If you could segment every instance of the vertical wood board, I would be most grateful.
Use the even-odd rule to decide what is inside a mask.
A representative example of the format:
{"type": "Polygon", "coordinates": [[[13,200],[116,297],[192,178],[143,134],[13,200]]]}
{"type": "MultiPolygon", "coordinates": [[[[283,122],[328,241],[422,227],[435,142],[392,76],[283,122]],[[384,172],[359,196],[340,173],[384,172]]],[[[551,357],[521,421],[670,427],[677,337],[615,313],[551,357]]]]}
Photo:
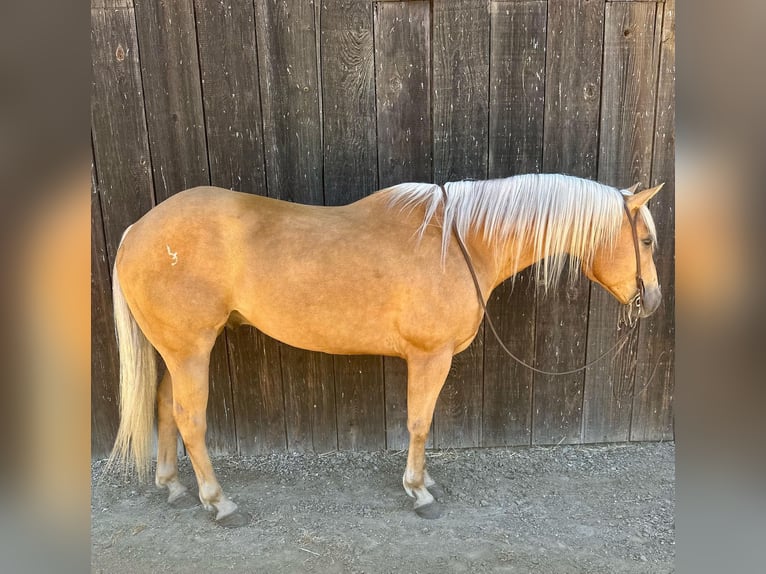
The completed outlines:
{"type": "Polygon", "coordinates": [[[265,158],[269,196],[289,201],[319,205],[323,203],[321,125],[319,113],[320,97],[317,64],[317,48],[314,1],[301,0],[265,0],[255,3],[255,12],[264,128],[265,158]]]}
{"type": "Polygon", "coordinates": [[[116,436],[119,419],[119,359],[116,346],[112,308],[111,283],[100,201],[94,169],[92,169],[91,208],[91,454],[95,457],[106,457],[111,450],[116,436]]]}
{"type": "Polygon", "coordinates": [[[198,185],[209,185],[208,163],[193,5],[191,0],[157,2],[140,2],[135,9],[144,92],[144,96],[156,197],[159,202],[180,191],[198,185]]]}
{"type": "Polygon", "coordinates": [[[108,262],[112,264],[124,230],[154,205],[154,195],[147,129],[144,108],[143,91],[134,14],[132,8],[109,10],[91,10],[91,47],[92,67],[91,122],[95,162],[98,171],[100,202],[103,206],[103,222],[108,262]]]}
{"type": "MultiPolygon", "coordinates": [[[[641,182],[643,187],[648,187],[651,165],[658,47],[657,10],[654,3],[607,3],[606,10],[599,171],[599,181],[622,188],[641,182]]],[[[636,366],[638,333],[634,332],[619,354],[597,364],[586,372],[582,440],[586,442],[613,442],[629,440],[632,403],[632,392],[636,366]]],[[[588,329],[587,360],[599,356],[616,342],[619,335],[616,326],[621,306],[613,296],[600,287],[592,285],[588,329]]]]}
{"type": "Polygon", "coordinates": [[[652,166],[652,186],[665,182],[665,188],[649,202],[657,230],[659,244],[654,256],[656,268],[663,292],[663,301],[660,308],[649,318],[642,320],[639,333],[638,358],[635,380],[631,432],[631,441],[673,440],[674,359],[675,329],[674,318],[675,302],[674,244],[675,186],[674,146],[675,138],[675,0],[668,0],[664,5],[662,25],[661,46],[652,166]]]}

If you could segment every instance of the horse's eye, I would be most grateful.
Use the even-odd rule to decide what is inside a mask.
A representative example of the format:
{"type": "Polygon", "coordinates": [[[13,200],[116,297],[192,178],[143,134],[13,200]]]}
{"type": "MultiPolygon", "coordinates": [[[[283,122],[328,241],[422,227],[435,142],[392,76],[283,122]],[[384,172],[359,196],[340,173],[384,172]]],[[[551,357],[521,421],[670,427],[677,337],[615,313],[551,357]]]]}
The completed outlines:
{"type": "Polygon", "coordinates": [[[643,245],[648,246],[652,246],[653,242],[654,241],[650,238],[647,238],[642,240],[643,245]]]}

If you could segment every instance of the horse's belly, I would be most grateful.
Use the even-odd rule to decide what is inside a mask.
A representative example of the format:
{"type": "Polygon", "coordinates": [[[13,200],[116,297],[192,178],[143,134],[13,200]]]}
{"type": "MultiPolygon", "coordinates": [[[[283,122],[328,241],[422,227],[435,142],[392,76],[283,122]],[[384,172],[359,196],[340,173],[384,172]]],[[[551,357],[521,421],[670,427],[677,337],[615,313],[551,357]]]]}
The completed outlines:
{"type": "Polygon", "coordinates": [[[270,306],[259,305],[251,310],[239,310],[246,323],[252,325],[271,337],[294,347],[333,354],[402,355],[403,343],[394,326],[388,322],[383,317],[366,314],[361,310],[325,308],[321,310],[297,306],[283,306],[276,302],[270,306]]]}

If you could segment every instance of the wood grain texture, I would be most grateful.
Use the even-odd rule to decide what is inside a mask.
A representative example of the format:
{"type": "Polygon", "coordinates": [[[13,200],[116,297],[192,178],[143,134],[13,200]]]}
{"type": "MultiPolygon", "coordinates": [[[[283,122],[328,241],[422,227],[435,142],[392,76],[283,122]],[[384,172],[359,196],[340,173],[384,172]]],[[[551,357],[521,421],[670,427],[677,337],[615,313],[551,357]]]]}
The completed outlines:
{"type": "Polygon", "coordinates": [[[543,125],[545,105],[545,69],[547,22],[547,5],[544,0],[519,2],[494,2],[490,3],[491,19],[491,56],[489,102],[489,178],[504,177],[517,174],[541,172],[542,165],[543,125]]]}
{"type": "Polygon", "coordinates": [[[119,359],[116,346],[112,307],[110,272],[110,266],[107,253],[100,199],[95,173],[95,167],[92,167],[91,208],[91,456],[100,458],[107,456],[113,446],[119,420],[119,359]]]}
{"type": "Polygon", "coordinates": [[[107,263],[113,263],[124,230],[154,205],[154,194],[148,138],[144,109],[143,91],[134,14],[132,8],[108,10],[91,10],[91,50],[92,66],[91,125],[96,166],[98,171],[100,200],[103,210],[103,224],[106,237],[107,263]]]}
{"type": "Polygon", "coordinates": [[[488,103],[490,40],[490,19],[485,0],[462,0],[456,1],[438,0],[433,3],[433,33],[432,48],[434,181],[441,183],[464,179],[486,179],[488,156],[488,103]]]}
{"type": "Polygon", "coordinates": [[[372,4],[367,0],[324,0],[321,6],[321,44],[322,64],[324,184],[327,205],[341,205],[356,201],[378,189],[376,131],[375,72],[372,4]]]}
{"type": "Polygon", "coordinates": [[[549,0],[546,67],[544,159],[543,170],[549,173],[561,172],[592,179],[597,176],[599,117],[605,0],[549,0]]]}
{"type": "Polygon", "coordinates": [[[241,325],[230,333],[228,339],[228,349],[230,364],[231,387],[235,390],[236,405],[233,411],[236,421],[237,451],[243,454],[259,454],[285,449],[287,445],[282,373],[280,363],[280,347],[254,329],[241,325]],[[241,357],[251,357],[245,362],[241,357]]]}
{"type": "Polygon", "coordinates": [[[199,185],[209,184],[208,164],[193,6],[192,0],[164,0],[156,2],[140,2],[135,8],[146,111],[156,198],[158,202],[182,190],[199,185]]]}
{"type": "Polygon", "coordinates": [[[660,244],[655,254],[655,263],[663,291],[663,302],[657,312],[640,324],[630,439],[639,441],[672,440],[674,436],[673,405],[675,374],[674,364],[675,356],[675,281],[674,264],[675,166],[674,162],[675,128],[675,0],[667,0],[663,10],[659,72],[652,161],[652,186],[665,182],[663,190],[650,201],[650,208],[654,217],[660,244]]]}
{"type": "Polygon", "coordinates": [[[387,186],[406,181],[428,182],[432,177],[431,94],[430,75],[430,19],[429,2],[421,0],[411,2],[391,3],[378,3],[374,5],[375,31],[376,95],[378,127],[378,169],[380,185],[387,186]]]}
{"type": "Polygon", "coordinates": [[[317,33],[315,23],[315,5],[313,1],[299,0],[265,0],[255,3],[255,11],[264,128],[265,158],[269,196],[290,201],[319,205],[323,203],[321,126],[317,60],[317,33]]]}
{"type": "MultiPolygon", "coordinates": [[[[386,448],[390,450],[402,450],[407,448],[409,443],[409,434],[407,426],[407,363],[403,359],[391,357],[383,357],[384,370],[385,400],[386,442],[386,448]]],[[[427,449],[433,447],[433,427],[431,427],[426,445],[427,449]]]]}
{"type": "MultiPolygon", "coordinates": [[[[545,78],[545,59],[547,4],[541,0],[536,2],[491,3],[491,47],[489,109],[489,178],[540,172],[542,160],[545,78]]],[[[531,440],[533,373],[506,355],[492,333],[485,328],[484,359],[484,394],[482,420],[482,445],[489,446],[516,444],[529,444],[531,440]]],[[[534,361],[535,328],[535,287],[531,272],[527,270],[497,288],[488,303],[488,312],[503,342],[528,363],[534,361]]]]}
{"type": "MultiPolygon", "coordinates": [[[[428,1],[417,1],[404,3],[374,3],[374,26],[376,81],[376,104],[378,131],[377,138],[379,186],[385,187],[406,181],[430,182],[432,175],[430,100],[430,14],[428,1]]],[[[386,444],[388,449],[402,449],[407,447],[409,440],[406,405],[407,397],[407,364],[400,359],[384,358],[386,444]]],[[[433,446],[433,431],[428,438],[427,447],[433,446]]]]}
{"type": "MultiPolygon", "coordinates": [[[[433,181],[440,183],[464,179],[485,179],[487,172],[489,45],[489,16],[486,3],[480,0],[458,0],[433,2],[432,74],[433,106],[433,181]]],[[[452,368],[439,398],[434,417],[435,444],[440,448],[478,446],[481,440],[481,425],[483,390],[483,366],[484,354],[482,325],[478,335],[469,348],[453,359],[452,368]]]]}
{"type": "MultiPolygon", "coordinates": [[[[597,176],[598,139],[604,0],[549,0],[548,15],[543,162],[543,172],[560,172],[593,179],[597,176]]],[[[545,370],[564,371],[584,364],[585,356],[589,283],[582,279],[572,285],[562,285],[544,296],[538,294],[536,306],[536,366],[545,370]]],[[[565,376],[549,376],[536,374],[534,378],[533,405],[533,444],[575,443],[580,441],[584,376],[580,374],[565,376]]]]}
{"type": "MultiPolygon", "coordinates": [[[[599,181],[624,188],[640,181],[643,187],[649,186],[652,153],[655,97],[659,51],[659,29],[657,25],[657,6],[653,3],[608,3],[606,7],[599,165],[599,181]]],[[[638,332],[634,331],[622,351],[610,360],[600,362],[586,372],[583,412],[583,442],[625,441],[629,438],[633,388],[637,355],[638,332]]],[[[621,304],[603,289],[592,285],[588,329],[587,360],[597,357],[614,344],[619,336],[616,326],[621,304]]]]}
{"type": "Polygon", "coordinates": [[[321,353],[311,353],[282,344],[280,348],[282,371],[284,381],[285,411],[287,442],[289,451],[306,451],[325,452],[338,449],[338,436],[336,410],[336,398],[333,356],[321,353]]]}
{"type": "Polygon", "coordinates": [[[259,76],[253,4],[228,1],[224,3],[195,0],[195,12],[208,153],[210,161],[211,185],[262,195],[267,195],[264,160],[259,76]]]}
{"type": "Polygon", "coordinates": [[[338,437],[338,448],[342,450],[374,450],[386,448],[384,394],[383,366],[381,357],[360,358],[356,357],[334,356],[338,437]]]}

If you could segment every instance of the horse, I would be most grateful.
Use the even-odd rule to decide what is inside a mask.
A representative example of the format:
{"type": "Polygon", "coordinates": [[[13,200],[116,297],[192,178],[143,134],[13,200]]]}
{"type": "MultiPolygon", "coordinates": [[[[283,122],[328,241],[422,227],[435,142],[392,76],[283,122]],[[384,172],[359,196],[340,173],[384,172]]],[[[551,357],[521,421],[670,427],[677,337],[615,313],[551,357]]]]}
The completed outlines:
{"type": "Polygon", "coordinates": [[[402,483],[419,517],[434,518],[442,512],[433,494],[439,487],[425,469],[425,446],[437,399],[448,374],[453,356],[470,346],[483,320],[483,304],[495,287],[521,270],[536,264],[536,282],[547,290],[556,284],[567,264],[570,279],[581,271],[639,317],[649,316],[660,304],[661,292],[652,255],[658,238],[647,203],[662,187],[620,189],[584,179],[557,174],[529,174],[494,180],[450,182],[442,186],[429,183],[404,183],[380,190],[348,205],[333,207],[304,205],[207,186],[182,191],[156,206],[125,231],[116,256],[113,274],[113,302],[120,360],[120,425],[109,463],[135,468],[141,481],[150,473],[155,403],[157,438],[156,486],[168,489],[168,503],[190,496],[177,474],[177,436],[179,431],[197,478],[200,502],[222,526],[241,526],[250,520],[224,493],[214,473],[205,442],[210,353],[217,337],[227,324],[247,324],[290,346],[333,354],[363,354],[402,357],[407,363],[407,425],[410,443],[402,483]],[[155,351],[161,356],[167,368],[159,384],[155,351]]]}

